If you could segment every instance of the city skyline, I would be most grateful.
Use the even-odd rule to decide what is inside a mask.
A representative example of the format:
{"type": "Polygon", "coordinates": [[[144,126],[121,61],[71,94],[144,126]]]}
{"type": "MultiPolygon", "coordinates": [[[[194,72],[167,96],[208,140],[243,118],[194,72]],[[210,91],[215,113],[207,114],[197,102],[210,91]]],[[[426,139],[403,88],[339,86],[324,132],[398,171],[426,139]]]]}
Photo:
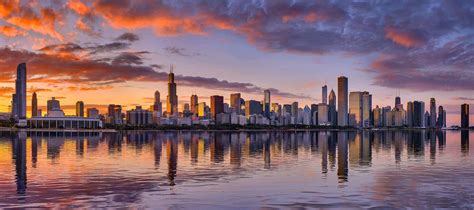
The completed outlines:
{"type": "MultiPolygon", "coordinates": [[[[210,95],[224,95],[224,102],[229,103],[230,94],[240,92],[243,99],[262,101],[264,90],[271,89],[272,103],[289,104],[297,100],[301,109],[306,105],[321,103],[321,87],[326,84],[329,90],[337,91],[337,77],[343,75],[349,78],[348,91],[370,91],[373,108],[393,105],[393,98],[399,94],[405,107],[408,101],[423,101],[429,107],[430,98],[436,98],[436,105],[442,105],[447,112],[447,125],[460,124],[460,104],[474,104],[472,64],[467,61],[473,56],[471,27],[463,22],[463,14],[469,14],[469,3],[461,7],[449,3],[428,1],[409,4],[363,4],[315,3],[284,1],[238,2],[231,5],[227,2],[209,2],[207,7],[195,1],[196,10],[163,3],[148,7],[139,7],[145,2],[128,2],[124,5],[103,1],[77,1],[60,1],[55,5],[41,0],[35,5],[10,1],[0,3],[2,10],[0,17],[0,39],[4,43],[0,52],[1,85],[0,111],[7,112],[15,86],[14,81],[15,68],[19,63],[26,62],[28,66],[27,115],[31,115],[30,103],[33,92],[37,92],[39,109],[45,110],[46,100],[56,96],[67,114],[75,114],[76,101],[84,101],[85,108],[97,107],[103,114],[109,104],[119,104],[128,110],[140,105],[147,107],[154,104],[153,93],[158,90],[164,95],[167,91],[168,70],[171,64],[175,64],[178,104],[180,110],[183,103],[188,103],[192,94],[197,93],[200,102],[210,103],[210,95]],[[378,23],[356,11],[380,9],[381,13],[371,14],[384,20],[378,23]],[[414,13],[418,14],[417,23],[429,20],[432,24],[411,24],[407,22],[414,13]],[[234,11],[242,10],[243,17],[248,17],[247,22],[239,22],[240,16],[234,11]],[[374,30],[368,30],[360,25],[360,19],[372,26],[374,30]],[[171,11],[165,15],[153,16],[154,11],[171,11]],[[396,15],[398,11],[404,11],[408,19],[396,15]],[[279,36],[283,31],[290,35],[288,39],[279,36]],[[28,25],[19,20],[35,20],[28,25]],[[185,14],[182,10],[190,12],[181,18],[175,14],[185,14]],[[274,39],[259,38],[258,33],[274,39]],[[270,27],[271,24],[279,26],[280,31],[270,27]],[[115,10],[124,15],[115,17],[115,10]],[[434,16],[441,9],[443,14],[434,16]],[[426,11],[428,5],[433,11],[426,11]],[[257,16],[262,9],[265,13],[257,16]],[[340,29],[346,29],[343,35],[340,29]],[[367,35],[356,35],[363,32],[367,35]],[[403,55],[409,55],[417,60],[403,55]]],[[[166,109],[166,101],[161,101],[166,109]]]]}

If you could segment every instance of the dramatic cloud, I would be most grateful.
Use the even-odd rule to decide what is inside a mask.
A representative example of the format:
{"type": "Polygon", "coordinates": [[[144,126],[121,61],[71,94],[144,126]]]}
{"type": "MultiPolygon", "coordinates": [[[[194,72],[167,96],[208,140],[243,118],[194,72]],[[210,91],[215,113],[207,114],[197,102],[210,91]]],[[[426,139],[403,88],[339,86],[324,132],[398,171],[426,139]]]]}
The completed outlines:
{"type": "MultiPolygon", "coordinates": [[[[55,54],[36,53],[24,50],[15,50],[8,48],[2,48],[0,51],[0,76],[4,76],[0,80],[13,82],[13,70],[16,66],[10,65],[22,62],[27,62],[28,73],[30,82],[42,82],[52,84],[59,84],[70,85],[69,90],[92,90],[109,89],[112,84],[121,83],[128,81],[157,82],[168,82],[168,73],[156,71],[156,66],[143,65],[142,56],[148,52],[135,52],[121,53],[113,58],[94,60],[88,58],[76,59],[55,54]]],[[[236,91],[253,94],[261,94],[265,89],[250,83],[231,82],[214,78],[200,77],[180,75],[175,76],[178,85],[183,86],[232,91],[236,91]]],[[[274,88],[272,94],[288,98],[302,98],[309,99],[309,96],[302,96],[290,93],[282,92],[274,88]]],[[[74,45],[66,49],[83,49],[84,47],[74,45]]],[[[54,45],[53,49],[59,48],[54,45]]]]}
{"type": "Polygon", "coordinates": [[[394,27],[387,27],[385,30],[386,34],[385,38],[391,39],[392,41],[405,47],[413,47],[422,45],[426,41],[424,36],[422,34],[418,33],[415,31],[405,31],[393,28],[394,27]]]}
{"type": "Polygon", "coordinates": [[[139,40],[139,36],[133,33],[132,33],[126,32],[128,33],[124,33],[119,36],[114,40],[119,41],[127,41],[132,42],[137,41],[139,40]]]}
{"type": "Polygon", "coordinates": [[[1,34],[8,37],[24,36],[27,33],[16,28],[11,26],[0,26],[0,34],[1,34]]]}
{"type": "Polygon", "coordinates": [[[182,56],[188,57],[193,56],[199,56],[202,54],[195,52],[188,52],[185,48],[171,47],[167,47],[163,49],[166,51],[164,52],[171,54],[182,56]]]}

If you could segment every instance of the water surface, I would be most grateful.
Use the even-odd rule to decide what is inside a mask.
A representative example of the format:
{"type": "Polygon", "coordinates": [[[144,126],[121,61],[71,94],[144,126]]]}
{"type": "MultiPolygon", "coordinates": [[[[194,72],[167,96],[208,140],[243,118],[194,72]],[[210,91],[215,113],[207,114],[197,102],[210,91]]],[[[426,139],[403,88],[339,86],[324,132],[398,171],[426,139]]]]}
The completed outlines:
{"type": "Polygon", "coordinates": [[[61,132],[0,133],[0,208],[11,207],[83,207],[87,208],[112,207],[213,209],[231,208],[344,207],[359,207],[363,208],[380,207],[474,207],[474,156],[469,142],[473,140],[474,133],[465,131],[373,131],[327,132],[205,132],[184,131],[178,132],[65,133],[61,132]]]}

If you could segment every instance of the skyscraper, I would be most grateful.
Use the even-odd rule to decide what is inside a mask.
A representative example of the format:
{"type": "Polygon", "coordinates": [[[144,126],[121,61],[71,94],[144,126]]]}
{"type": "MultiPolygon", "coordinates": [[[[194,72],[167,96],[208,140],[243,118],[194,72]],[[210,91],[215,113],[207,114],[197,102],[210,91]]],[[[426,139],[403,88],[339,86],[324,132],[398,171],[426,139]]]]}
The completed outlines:
{"type": "Polygon", "coordinates": [[[192,95],[191,96],[190,101],[190,105],[191,107],[190,106],[191,112],[195,115],[199,114],[198,113],[198,96],[194,94],[192,95]]]}
{"type": "Polygon", "coordinates": [[[76,104],[76,116],[80,117],[84,117],[84,103],[81,101],[77,101],[76,104]]]}
{"type": "Polygon", "coordinates": [[[298,109],[299,107],[298,102],[293,102],[291,106],[291,117],[294,117],[296,120],[298,117],[298,109]]]}
{"type": "Polygon", "coordinates": [[[154,95],[154,99],[153,110],[154,112],[158,112],[161,117],[162,111],[162,104],[161,100],[160,93],[159,91],[155,91],[154,95]]]}
{"type": "Polygon", "coordinates": [[[32,96],[31,116],[34,117],[38,116],[38,111],[37,96],[36,92],[34,92],[32,96]]]}
{"type": "Polygon", "coordinates": [[[15,83],[15,94],[13,95],[12,114],[16,121],[20,119],[26,119],[26,87],[27,89],[26,80],[26,64],[24,63],[20,63],[17,67],[17,77],[15,83]]]}
{"type": "Polygon", "coordinates": [[[168,87],[167,106],[167,112],[168,116],[176,116],[178,113],[178,105],[177,86],[174,80],[173,66],[171,66],[169,75],[168,76],[168,87]]]}
{"type": "Polygon", "coordinates": [[[401,98],[398,96],[396,96],[395,99],[395,108],[398,108],[401,104],[401,98]]]}
{"type": "Polygon", "coordinates": [[[461,127],[464,128],[468,128],[469,126],[469,104],[462,104],[461,107],[461,127]]]}
{"type": "Polygon", "coordinates": [[[436,116],[437,118],[436,109],[436,100],[433,98],[431,98],[430,101],[430,127],[432,128],[436,127],[436,116]]]}
{"type": "Polygon", "coordinates": [[[411,102],[407,102],[407,126],[409,127],[413,127],[414,125],[414,116],[415,112],[414,107],[414,103],[410,101],[411,102]]]}
{"type": "Polygon", "coordinates": [[[349,125],[352,126],[362,127],[362,117],[363,113],[362,104],[362,95],[363,93],[359,91],[355,92],[350,92],[349,97],[349,125]]]}
{"type": "Polygon", "coordinates": [[[332,125],[336,125],[337,123],[336,103],[336,96],[334,91],[332,89],[329,95],[328,102],[329,100],[329,121],[331,124],[332,125]]]}
{"type": "Polygon", "coordinates": [[[270,106],[271,102],[270,98],[271,94],[270,96],[270,90],[264,90],[264,102],[263,107],[264,115],[267,117],[271,116],[270,115],[270,106]]]}
{"type": "Polygon", "coordinates": [[[445,111],[443,107],[444,106],[439,106],[438,109],[438,115],[437,126],[438,128],[442,128],[445,127],[445,111]]]}
{"type": "Polygon", "coordinates": [[[374,124],[373,123],[371,120],[372,118],[372,111],[371,113],[372,107],[372,95],[367,92],[363,92],[362,99],[362,126],[365,127],[369,127],[374,124]]]}
{"type": "Polygon", "coordinates": [[[253,100],[247,100],[245,103],[245,112],[246,117],[248,117],[252,115],[257,115],[262,113],[262,106],[260,102],[253,100]]]}
{"type": "Polygon", "coordinates": [[[214,120],[216,118],[217,114],[223,113],[224,111],[224,100],[223,96],[214,95],[210,97],[211,107],[211,116],[214,120]]]}
{"type": "Polygon", "coordinates": [[[242,110],[241,109],[241,94],[239,93],[234,93],[230,95],[230,107],[234,110],[232,111],[238,114],[241,114],[242,110]]]}
{"type": "Polygon", "coordinates": [[[338,102],[337,104],[338,108],[337,112],[338,116],[338,126],[347,126],[348,124],[348,81],[347,77],[341,76],[342,77],[338,77],[338,102]]]}
{"type": "Polygon", "coordinates": [[[322,102],[323,104],[327,104],[327,87],[325,84],[322,88],[322,102]]]}

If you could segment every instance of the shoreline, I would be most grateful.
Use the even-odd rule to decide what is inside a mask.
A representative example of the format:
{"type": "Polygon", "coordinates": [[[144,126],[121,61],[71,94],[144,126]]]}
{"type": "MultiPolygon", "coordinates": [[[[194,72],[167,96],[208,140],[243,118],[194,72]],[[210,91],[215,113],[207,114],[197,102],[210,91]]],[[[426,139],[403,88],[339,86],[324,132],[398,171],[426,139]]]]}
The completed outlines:
{"type": "Polygon", "coordinates": [[[461,128],[457,129],[453,128],[247,128],[225,129],[206,129],[194,128],[172,129],[44,129],[24,128],[4,127],[0,127],[0,131],[7,132],[71,132],[99,132],[103,133],[126,132],[132,131],[147,132],[173,132],[186,131],[207,132],[205,131],[214,132],[260,132],[283,131],[288,131],[292,132],[303,131],[418,131],[422,130],[429,131],[463,131],[465,130],[470,131],[474,131],[474,129],[472,128],[465,129],[461,128]]]}

